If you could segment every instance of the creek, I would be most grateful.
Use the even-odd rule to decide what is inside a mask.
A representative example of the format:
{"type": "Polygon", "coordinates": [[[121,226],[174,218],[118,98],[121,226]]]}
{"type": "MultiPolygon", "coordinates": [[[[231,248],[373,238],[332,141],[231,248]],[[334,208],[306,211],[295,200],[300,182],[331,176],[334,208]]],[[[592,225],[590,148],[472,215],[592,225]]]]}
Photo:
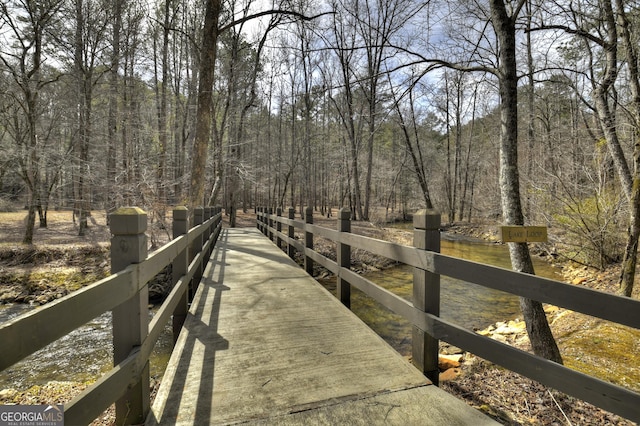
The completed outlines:
{"type": "MultiPolygon", "coordinates": [[[[34,385],[43,385],[50,381],[67,381],[82,382],[93,381],[110,369],[113,363],[111,333],[111,315],[109,311],[80,328],[58,340],[13,366],[0,373],[0,389],[12,388],[22,390],[34,385]]],[[[484,327],[497,321],[512,319],[519,315],[518,298],[505,293],[443,277],[441,281],[441,316],[471,329],[484,327]]],[[[398,351],[406,355],[411,352],[411,327],[407,321],[391,312],[355,289],[352,292],[352,308],[355,313],[398,351]]],[[[508,252],[505,246],[443,236],[440,249],[443,254],[508,268],[510,264],[508,252]]],[[[367,278],[405,298],[410,299],[412,290],[412,267],[399,266],[393,268],[366,274],[367,278]]],[[[171,352],[172,344],[171,324],[167,324],[166,328],[155,348],[150,363],[151,377],[161,377],[171,352]]],[[[0,306],[0,324],[32,309],[27,305],[16,304],[0,306]]],[[[558,278],[555,271],[547,262],[538,259],[535,264],[537,274],[552,278],[558,278]]],[[[327,288],[335,287],[335,280],[321,280],[327,288]]]]}

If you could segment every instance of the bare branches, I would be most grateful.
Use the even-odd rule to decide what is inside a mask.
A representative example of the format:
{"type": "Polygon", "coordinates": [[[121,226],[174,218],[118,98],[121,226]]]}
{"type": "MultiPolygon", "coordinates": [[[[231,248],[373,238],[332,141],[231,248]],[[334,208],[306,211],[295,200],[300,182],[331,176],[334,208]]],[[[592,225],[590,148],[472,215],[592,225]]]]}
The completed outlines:
{"type": "Polygon", "coordinates": [[[603,39],[592,34],[585,30],[578,28],[573,28],[566,25],[558,25],[556,24],[552,25],[542,24],[538,26],[530,29],[529,31],[533,32],[549,30],[560,30],[569,34],[576,35],[582,37],[591,41],[602,47],[606,48],[609,44],[603,39]]]}
{"type": "Polygon", "coordinates": [[[330,15],[334,14],[336,12],[326,12],[322,13],[312,16],[307,16],[297,11],[277,9],[272,9],[245,16],[236,20],[234,20],[224,25],[219,28],[219,32],[221,33],[237,25],[242,24],[248,21],[259,18],[264,16],[277,15],[293,17],[293,18],[304,21],[311,21],[319,18],[323,16],[330,15]]]}

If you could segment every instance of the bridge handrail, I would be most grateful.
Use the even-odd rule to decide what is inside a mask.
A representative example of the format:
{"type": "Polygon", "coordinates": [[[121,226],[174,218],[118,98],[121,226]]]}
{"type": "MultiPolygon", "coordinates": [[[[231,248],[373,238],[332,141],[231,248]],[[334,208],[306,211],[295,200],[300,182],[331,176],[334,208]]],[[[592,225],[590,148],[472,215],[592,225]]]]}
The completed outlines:
{"type": "MultiPolygon", "coordinates": [[[[265,234],[293,247],[307,258],[311,259],[335,274],[339,279],[357,288],[407,320],[434,340],[443,340],[499,365],[612,412],[635,421],[640,421],[640,393],[636,392],[571,369],[466,329],[419,308],[410,302],[370,281],[349,269],[349,265],[344,266],[314,251],[301,241],[277,231],[278,223],[294,226],[302,232],[321,236],[335,242],[370,252],[414,267],[418,271],[447,276],[584,313],[592,316],[640,329],[640,301],[510,270],[443,255],[437,252],[402,245],[355,234],[323,228],[308,222],[308,210],[306,223],[282,217],[280,211],[274,214],[260,207],[257,211],[257,226],[265,234]]],[[[433,370],[433,366],[422,365],[422,370],[425,374],[433,370]]],[[[437,354],[427,359],[429,363],[437,362],[437,354]]],[[[424,236],[425,229],[415,229],[415,233],[424,236]]],[[[437,350],[438,345],[431,341],[431,348],[437,350]]],[[[426,375],[437,384],[437,377],[426,375]]],[[[422,345],[426,342],[413,342],[422,345]]]]}
{"type": "Polygon", "coordinates": [[[221,213],[219,208],[208,209],[210,216],[203,223],[192,228],[185,234],[176,238],[138,263],[129,265],[123,270],[87,286],[40,308],[26,313],[0,325],[0,340],[3,344],[0,360],[0,372],[100,315],[115,308],[138,294],[156,275],[197,242],[200,237],[207,236],[206,242],[197,248],[185,274],[178,278],[168,296],[149,323],[149,330],[141,345],[133,349],[127,358],[119,363],[65,406],[65,421],[71,424],[89,424],[125,393],[128,387],[139,381],[141,373],[148,361],[156,342],[199,268],[202,269],[221,231],[221,213]]]}

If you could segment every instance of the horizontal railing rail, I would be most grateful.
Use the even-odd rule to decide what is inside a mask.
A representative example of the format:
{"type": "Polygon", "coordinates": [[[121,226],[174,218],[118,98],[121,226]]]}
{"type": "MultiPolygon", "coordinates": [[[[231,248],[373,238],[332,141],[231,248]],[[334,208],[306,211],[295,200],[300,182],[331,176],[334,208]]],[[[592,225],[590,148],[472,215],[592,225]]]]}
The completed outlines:
{"type": "Polygon", "coordinates": [[[350,233],[349,210],[343,209],[338,214],[338,231],[313,225],[312,209],[305,209],[305,222],[293,220],[293,209],[289,209],[287,217],[281,216],[283,211],[257,208],[257,227],[293,257],[297,250],[305,259],[305,269],[309,271],[309,262],[316,262],[337,276],[337,297],[349,307],[349,289],[352,285],[404,318],[414,326],[413,354],[419,368],[437,385],[437,360],[438,340],[443,340],[487,360],[604,409],[635,421],[640,421],[640,393],[585,374],[474,332],[439,317],[439,307],[428,303],[439,303],[439,276],[443,275],[561,307],[635,328],[640,330],[640,301],[536,276],[439,254],[439,215],[429,211],[419,211],[414,218],[414,247],[406,246],[350,233]],[[351,248],[357,248],[414,267],[414,303],[391,292],[350,270],[349,252],[351,248]],[[334,242],[338,248],[337,261],[330,259],[313,250],[313,236],[323,237],[334,242]],[[299,240],[295,235],[296,228],[305,237],[299,240]],[[429,299],[422,307],[419,298],[429,299]],[[432,247],[436,250],[425,250],[432,247]]]}
{"type": "MultiPolygon", "coordinates": [[[[194,209],[195,226],[189,230],[188,212],[185,207],[174,209],[174,240],[146,257],[146,213],[139,209],[130,208],[115,212],[110,218],[114,238],[123,233],[121,229],[116,229],[121,218],[136,228],[132,233],[124,229],[124,234],[138,238],[145,246],[141,249],[145,256],[138,263],[130,264],[123,269],[110,276],[46,305],[4,323],[0,324],[0,339],[2,346],[0,353],[0,372],[107,311],[114,311],[114,346],[125,344],[126,355],[120,360],[114,358],[114,367],[65,406],[65,422],[69,424],[88,424],[144,379],[143,375],[153,349],[167,322],[174,316],[174,332],[178,331],[182,324],[175,321],[183,320],[186,313],[187,294],[191,285],[196,286],[202,273],[221,230],[221,209],[216,207],[194,209]],[[149,281],[169,265],[173,265],[171,291],[148,324],[139,342],[126,349],[126,343],[119,342],[120,337],[115,327],[115,311],[133,300],[135,305],[147,307],[146,291],[149,281]],[[176,224],[181,225],[181,229],[176,230],[176,224]]],[[[138,408],[128,399],[120,402],[126,407],[126,413],[117,413],[118,424],[130,424],[143,423],[148,411],[149,401],[142,401],[138,408]]],[[[114,261],[114,251],[124,251],[117,256],[125,256],[133,250],[125,244],[115,248],[112,240],[112,266],[114,261]]],[[[148,311],[140,315],[147,322],[148,311]]],[[[132,329],[137,324],[128,324],[132,329]]]]}

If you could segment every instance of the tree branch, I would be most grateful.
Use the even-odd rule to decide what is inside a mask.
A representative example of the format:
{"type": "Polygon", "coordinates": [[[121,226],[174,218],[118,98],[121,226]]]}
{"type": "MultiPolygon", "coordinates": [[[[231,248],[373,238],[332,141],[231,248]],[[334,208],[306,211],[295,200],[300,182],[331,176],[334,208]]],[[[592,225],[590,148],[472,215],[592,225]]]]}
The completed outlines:
{"type": "Polygon", "coordinates": [[[301,13],[287,10],[274,9],[255,13],[257,14],[248,15],[222,26],[217,30],[221,33],[227,30],[236,25],[246,22],[250,20],[266,16],[278,14],[282,15],[291,16],[304,21],[310,21],[318,18],[325,15],[336,14],[333,11],[329,12],[324,12],[317,15],[311,16],[307,16],[301,13]]]}
{"type": "Polygon", "coordinates": [[[595,43],[604,48],[605,48],[609,45],[603,39],[595,36],[584,30],[572,28],[568,26],[562,25],[544,25],[544,24],[538,27],[525,30],[525,32],[530,32],[546,30],[561,30],[569,34],[574,34],[589,40],[595,43]]]}

